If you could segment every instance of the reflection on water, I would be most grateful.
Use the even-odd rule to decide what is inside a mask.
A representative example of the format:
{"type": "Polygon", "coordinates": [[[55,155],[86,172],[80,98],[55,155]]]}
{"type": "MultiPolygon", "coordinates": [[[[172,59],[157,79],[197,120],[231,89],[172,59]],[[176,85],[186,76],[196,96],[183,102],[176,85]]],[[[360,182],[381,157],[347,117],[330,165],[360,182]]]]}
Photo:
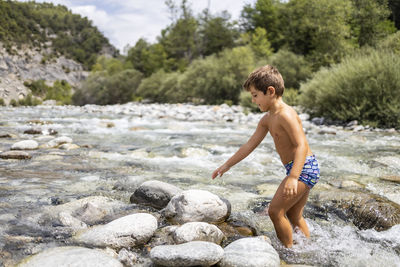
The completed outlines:
{"type": "MultiPolygon", "coordinates": [[[[22,134],[27,129],[36,128],[46,131],[50,129],[56,130],[59,136],[66,135],[82,148],[74,150],[42,149],[28,152],[32,155],[32,160],[0,160],[0,245],[1,255],[16,260],[39,251],[46,247],[59,245],[68,239],[68,233],[35,225],[35,219],[40,215],[42,206],[64,203],[87,196],[103,195],[127,202],[135,187],[145,180],[157,179],[174,184],[184,189],[206,189],[231,201],[233,212],[243,212],[257,221],[260,229],[270,237],[283,260],[289,263],[330,266],[400,266],[400,225],[379,233],[374,230],[359,230],[349,222],[342,221],[334,216],[327,218],[307,217],[312,236],[311,240],[305,240],[299,235],[295,235],[296,245],[290,250],[281,247],[275,235],[269,219],[251,212],[252,204],[262,199],[270,199],[285,173],[269,136],[249,157],[226,173],[222,179],[210,180],[211,172],[237,150],[249,137],[255,128],[259,114],[248,120],[243,114],[236,122],[201,120],[206,112],[193,110],[189,115],[190,121],[175,120],[167,111],[158,109],[156,105],[128,106],[109,107],[63,107],[1,108],[0,121],[0,133],[8,133],[14,137],[0,139],[0,151],[6,151],[19,140],[36,139],[42,146],[49,138],[22,134]],[[32,119],[47,123],[42,125],[29,123],[32,119]]],[[[343,181],[354,181],[372,193],[380,195],[400,204],[399,184],[379,179],[386,176],[398,176],[400,172],[400,133],[376,132],[356,132],[338,130],[336,135],[319,134],[317,129],[307,129],[310,146],[320,162],[323,179],[312,191],[319,192],[329,185],[339,188],[343,181]]]]}

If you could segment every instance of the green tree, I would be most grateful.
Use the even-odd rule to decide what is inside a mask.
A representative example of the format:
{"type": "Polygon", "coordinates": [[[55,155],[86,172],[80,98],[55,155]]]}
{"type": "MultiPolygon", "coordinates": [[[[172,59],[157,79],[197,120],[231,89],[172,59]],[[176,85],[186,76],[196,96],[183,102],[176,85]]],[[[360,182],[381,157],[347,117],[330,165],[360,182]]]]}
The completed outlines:
{"type": "Polygon", "coordinates": [[[249,45],[252,49],[256,56],[260,58],[266,58],[271,55],[273,51],[272,50],[271,45],[268,39],[266,30],[263,28],[257,27],[254,32],[243,33],[241,37],[241,41],[246,45],[249,45]]]}
{"type": "Polygon", "coordinates": [[[292,0],[285,4],[281,14],[281,25],[286,45],[290,50],[297,54],[301,54],[307,56],[314,64],[314,68],[317,69],[321,66],[328,65],[339,61],[347,54],[352,51],[354,45],[351,40],[350,28],[348,21],[352,12],[352,4],[347,0],[292,0]]]}
{"type": "Polygon", "coordinates": [[[389,21],[388,19],[391,12],[388,6],[388,0],[351,0],[354,7],[352,17],[352,30],[353,34],[357,41],[360,47],[366,45],[374,45],[378,40],[382,39],[389,34],[394,33],[396,30],[393,22],[389,21]]]}

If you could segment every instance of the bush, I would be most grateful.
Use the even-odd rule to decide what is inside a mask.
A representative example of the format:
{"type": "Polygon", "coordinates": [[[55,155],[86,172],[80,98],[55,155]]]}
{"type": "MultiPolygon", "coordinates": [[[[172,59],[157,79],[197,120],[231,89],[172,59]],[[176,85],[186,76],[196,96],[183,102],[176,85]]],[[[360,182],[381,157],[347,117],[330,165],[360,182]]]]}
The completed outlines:
{"type": "Polygon", "coordinates": [[[71,86],[64,80],[60,81],[55,81],[53,86],[48,86],[44,80],[38,80],[30,83],[28,82],[24,82],[24,85],[29,88],[34,96],[40,97],[46,100],[56,100],[60,104],[71,104],[72,94],[71,90],[71,86]]]}
{"type": "Polygon", "coordinates": [[[377,46],[378,49],[382,49],[390,51],[398,55],[400,54],[400,31],[398,31],[395,33],[390,35],[380,42],[377,46]]]}
{"type": "Polygon", "coordinates": [[[30,93],[24,98],[19,100],[17,105],[12,105],[15,106],[33,106],[40,105],[42,103],[41,100],[36,97],[35,97],[30,93]]]}
{"type": "Polygon", "coordinates": [[[5,102],[3,98],[0,98],[0,106],[4,106],[5,104],[5,102]]]}
{"type": "Polygon", "coordinates": [[[300,83],[311,77],[312,73],[312,67],[310,63],[301,55],[297,55],[294,53],[287,50],[282,49],[277,52],[270,57],[268,61],[270,65],[275,66],[283,76],[284,82],[286,88],[290,88],[299,89],[300,87],[300,83]]]}
{"type": "Polygon", "coordinates": [[[142,79],[143,75],[138,71],[132,69],[128,69],[120,72],[116,72],[110,75],[105,71],[99,71],[92,73],[79,89],[75,93],[72,98],[74,104],[80,105],[91,104],[107,105],[108,104],[122,104],[131,101],[136,94],[136,91],[142,79]]]}
{"type": "Polygon", "coordinates": [[[299,91],[296,89],[290,88],[286,88],[284,92],[283,97],[282,97],[285,103],[292,106],[297,106],[299,103],[299,91]]]}
{"type": "Polygon", "coordinates": [[[338,120],[346,122],[353,120],[358,120],[365,124],[381,127],[391,127],[400,128],[400,58],[391,52],[385,51],[380,52],[376,51],[370,51],[365,55],[357,55],[345,59],[342,63],[332,66],[332,68],[324,68],[315,74],[312,80],[301,86],[301,104],[305,106],[313,115],[326,117],[334,120],[338,120]]]}

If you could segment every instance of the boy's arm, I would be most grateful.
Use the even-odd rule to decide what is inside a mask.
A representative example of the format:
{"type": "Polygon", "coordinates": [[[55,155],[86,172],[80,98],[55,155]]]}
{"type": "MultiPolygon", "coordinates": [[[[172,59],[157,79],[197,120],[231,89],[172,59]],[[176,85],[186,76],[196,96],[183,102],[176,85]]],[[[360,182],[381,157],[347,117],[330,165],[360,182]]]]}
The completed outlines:
{"type": "Polygon", "coordinates": [[[248,142],[241,146],[239,150],[230,158],[226,162],[213,172],[212,179],[220,175],[220,177],[233,166],[248,156],[261,142],[265,137],[268,132],[267,119],[267,115],[265,115],[259,122],[257,127],[255,131],[251,137],[248,142]]]}
{"type": "Polygon", "coordinates": [[[295,152],[293,161],[293,165],[289,175],[287,183],[284,189],[284,193],[289,196],[296,195],[297,193],[297,181],[300,175],[304,165],[306,159],[308,148],[308,144],[301,124],[298,120],[296,115],[292,113],[286,113],[282,114],[282,118],[281,122],[283,127],[287,133],[295,149],[295,152]]]}

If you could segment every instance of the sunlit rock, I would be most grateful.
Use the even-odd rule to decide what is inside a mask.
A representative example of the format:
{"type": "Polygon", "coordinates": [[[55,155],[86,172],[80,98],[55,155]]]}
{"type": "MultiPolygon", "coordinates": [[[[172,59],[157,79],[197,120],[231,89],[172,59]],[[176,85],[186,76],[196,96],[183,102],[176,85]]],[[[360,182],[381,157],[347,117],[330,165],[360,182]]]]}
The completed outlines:
{"type": "Polygon", "coordinates": [[[400,183],[400,175],[390,175],[386,176],[380,177],[381,180],[389,181],[397,183],[400,183]]]}
{"type": "Polygon", "coordinates": [[[194,222],[196,221],[213,223],[225,221],[225,219],[229,217],[231,206],[227,200],[223,200],[216,195],[210,192],[202,190],[188,190],[182,192],[179,194],[174,196],[163,211],[163,213],[167,219],[176,224],[182,224],[188,222],[194,222]]]}
{"type": "Polygon", "coordinates": [[[153,248],[150,253],[150,257],[153,262],[160,265],[165,266],[210,266],[215,264],[221,260],[224,254],[224,250],[220,246],[210,242],[198,241],[194,241],[186,243],[177,245],[168,245],[158,246],[153,248]]]}
{"type": "Polygon", "coordinates": [[[72,139],[66,136],[60,136],[62,137],[55,138],[51,140],[47,143],[47,147],[52,148],[56,148],[63,144],[70,143],[72,143],[72,139]]]}
{"type": "Polygon", "coordinates": [[[172,197],[176,195],[182,191],[181,189],[173,185],[163,182],[155,180],[150,180],[152,181],[147,181],[142,184],[138,187],[130,198],[130,202],[134,203],[147,205],[159,209],[161,209],[167,206],[172,197]]]}
{"type": "Polygon", "coordinates": [[[5,159],[21,159],[19,160],[26,159],[31,159],[32,157],[31,155],[24,151],[20,151],[14,150],[16,151],[8,151],[0,153],[0,158],[5,159]]]}
{"type": "Polygon", "coordinates": [[[36,141],[32,140],[25,140],[16,143],[12,145],[11,150],[34,150],[39,148],[39,144],[36,141]]]}
{"type": "Polygon", "coordinates": [[[64,150],[70,150],[79,149],[80,147],[78,145],[69,143],[66,143],[61,145],[57,148],[64,150]]]}
{"type": "Polygon", "coordinates": [[[240,267],[244,266],[253,267],[276,267],[280,266],[280,259],[278,254],[275,249],[271,245],[271,243],[268,237],[264,236],[255,237],[243,238],[233,242],[224,248],[224,256],[218,266],[225,267],[240,267]]]}
{"type": "Polygon", "coordinates": [[[312,204],[317,206],[327,212],[334,213],[343,219],[352,221],[359,229],[374,229],[378,231],[386,230],[395,225],[400,223],[400,205],[387,199],[377,195],[365,193],[358,191],[354,192],[341,190],[332,190],[328,191],[323,191],[312,196],[312,204]]]}
{"type": "Polygon", "coordinates": [[[138,213],[119,218],[107,224],[95,226],[78,234],[74,239],[76,242],[88,245],[90,246],[105,247],[109,246],[113,248],[134,247],[132,246],[141,245],[148,241],[153,235],[158,225],[157,220],[153,215],[145,213],[138,213]]]}
{"type": "Polygon", "coordinates": [[[22,267],[55,267],[53,266],[62,267],[80,266],[93,267],[101,266],[114,267],[122,267],[123,265],[117,260],[113,258],[101,251],[82,247],[70,246],[66,247],[59,247],[48,249],[36,255],[26,258],[17,266],[22,267]]]}
{"type": "Polygon", "coordinates": [[[99,196],[93,196],[73,201],[65,204],[54,206],[44,207],[44,212],[43,219],[45,222],[48,216],[50,220],[58,219],[61,212],[67,213],[86,224],[93,225],[101,222],[107,217],[112,215],[116,211],[126,206],[127,205],[119,201],[114,200],[107,197],[99,196]]]}
{"type": "Polygon", "coordinates": [[[184,224],[177,229],[175,231],[173,236],[175,241],[177,244],[184,243],[192,241],[203,241],[212,242],[218,244],[220,244],[225,237],[221,230],[217,226],[203,222],[190,222],[184,224]]]}

